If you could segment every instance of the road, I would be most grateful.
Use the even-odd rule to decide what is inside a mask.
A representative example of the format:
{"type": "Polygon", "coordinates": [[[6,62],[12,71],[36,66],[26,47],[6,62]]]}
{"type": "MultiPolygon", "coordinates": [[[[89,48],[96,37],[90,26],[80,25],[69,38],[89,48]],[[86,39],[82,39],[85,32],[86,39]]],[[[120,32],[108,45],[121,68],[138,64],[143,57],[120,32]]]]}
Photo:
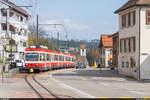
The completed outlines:
{"type": "MultiPolygon", "coordinates": [[[[119,76],[116,72],[105,69],[104,68],[101,74],[98,69],[93,68],[89,68],[87,69],[69,69],[53,71],[46,72],[41,74],[41,73],[36,75],[36,80],[38,81],[59,98],[118,98],[122,97],[137,98],[150,97],[150,82],[139,82],[133,79],[120,75],[119,76]]],[[[4,90],[0,92],[0,97],[19,98],[38,98],[38,97],[25,81],[23,77],[27,74],[20,74],[16,75],[11,78],[7,79],[7,83],[5,84],[0,84],[0,90],[4,90]]]]}

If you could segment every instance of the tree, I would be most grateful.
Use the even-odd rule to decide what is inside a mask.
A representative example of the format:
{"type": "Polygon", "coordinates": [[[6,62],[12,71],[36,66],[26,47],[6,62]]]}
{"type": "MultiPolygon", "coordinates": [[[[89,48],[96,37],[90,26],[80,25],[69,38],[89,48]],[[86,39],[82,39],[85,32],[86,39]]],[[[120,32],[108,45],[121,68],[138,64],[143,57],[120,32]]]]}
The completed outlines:
{"type": "MultiPolygon", "coordinates": [[[[31,35],[35,37],[36,37],[37,33],[37,29],[36,25],[32,23],[32,24],[29,25],[30,36],[31,35]]],[[[43,36],[47,35],[45,30],[41,27],[39,27],[38,32],[39,37],[43,37],[43,36]]]]}
{"type": "MultiPolygon", "coordinates": [[[[39,31],[39,35],[38,42],[39,45],[47,46],[49,50],[53,50],[56,51],[56,49],[52,46],[51,41],[50,42],[48,38],[45,38],[46,35],[47,37],[46,31],[42,28],[40,27],[38,31],[39,31]]],[[[30,33],[28,38],[29,46],[35,46],[36,44],[36,32],[37,34],[36,30],[36,26],[34,24],[30,24],[29,27],[29,29],[30,33]]]]}
{"type": "Polygon", "coordinates": [[[99,60],[99,54],[100,56],[99,51],[97,48],[94,48],[90,49],[87,56],[88,56],[88,59],[93,60],[89,62],[94,62],[99,60]]]}

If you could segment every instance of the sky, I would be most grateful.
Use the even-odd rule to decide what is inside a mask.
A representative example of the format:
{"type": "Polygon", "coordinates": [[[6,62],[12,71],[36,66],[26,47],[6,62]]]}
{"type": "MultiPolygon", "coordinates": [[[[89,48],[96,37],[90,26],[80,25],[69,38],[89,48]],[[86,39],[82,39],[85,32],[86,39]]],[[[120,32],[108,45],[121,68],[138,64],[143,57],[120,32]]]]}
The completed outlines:
{"type": "MultiPolygon", "coordinates": [[[[100,39],[100,35],[103,34],[112,34],[118,31],[118,15],[114,14],[115,9],[116,10],[129,0],[9,0],[20,6],[32,5],[33,6],[32,8],[28,8],[28,12],[32,15],[32,18],[30,22],[34,22],[36,19],[35,20],[35,16],[38,12],[39,16],[39,23],[42,24],[46,23],[49,24],[63,24],[66,28],[68,35],[68,39],[88,40],[96,39],[100,39]]],[[[51,35],[55,37],[56,36],[55,32],[60,32],[60,38],[64,38],[66,33],[65,32],[62,27],[57,26],[56,30],[55,27],[46,26],[40,26],[42,27],[51,35]]]]}

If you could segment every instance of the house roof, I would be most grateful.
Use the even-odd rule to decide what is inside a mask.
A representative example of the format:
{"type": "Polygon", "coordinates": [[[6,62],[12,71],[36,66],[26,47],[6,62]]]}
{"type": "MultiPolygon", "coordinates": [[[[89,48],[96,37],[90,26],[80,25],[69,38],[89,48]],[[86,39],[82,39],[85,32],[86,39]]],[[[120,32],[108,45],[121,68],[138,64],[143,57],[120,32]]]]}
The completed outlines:
{"type": "Polygon", "coordinates": [[[86,49],[86,45],[84,44],[83,43],[80,47],[80,49],[86,49]]]}
{"type": "Polygon", "coordinates": [[[16,6],[18,5],[16,5],[12,2],[8,0],[2,0],[5,2],[12,6],[13,6],[13,10],[14,10],[26,16],[27,17],[31,16],[27,13],[28,12],[23,9],[19,7],[16,6]]]}
{"type": "Polygon", "coordinates": [[[119,32],[118,32],[116,33],[115,33],[111,35],[113,39],[113,37],[118,37],[119,36],[119,32]]]}
{"type": "Polygon", "coordinates": [[[105,47],[112,47],[113,46],[113,42],[112,37],[111,35],[101,35],[101,42],[104,48],[105,47]]]}
{"type": "Polygon", "coordinates": [[[129,8],[136,6],[150,6],[150,0],[129,0],[129,1],[122,6],[122,7],[115,11],[115,13],[118,13],[129,8]]]}

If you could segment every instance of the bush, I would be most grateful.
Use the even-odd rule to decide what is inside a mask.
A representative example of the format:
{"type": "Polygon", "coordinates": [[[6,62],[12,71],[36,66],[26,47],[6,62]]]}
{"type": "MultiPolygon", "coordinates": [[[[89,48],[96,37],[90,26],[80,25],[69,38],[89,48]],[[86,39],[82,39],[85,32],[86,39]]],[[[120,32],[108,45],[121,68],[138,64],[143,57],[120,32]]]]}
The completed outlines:
{"type": "Polygon", "coordinates": [[[0,63],[3,63],[3,60],[0,59],[0,63]]]}

